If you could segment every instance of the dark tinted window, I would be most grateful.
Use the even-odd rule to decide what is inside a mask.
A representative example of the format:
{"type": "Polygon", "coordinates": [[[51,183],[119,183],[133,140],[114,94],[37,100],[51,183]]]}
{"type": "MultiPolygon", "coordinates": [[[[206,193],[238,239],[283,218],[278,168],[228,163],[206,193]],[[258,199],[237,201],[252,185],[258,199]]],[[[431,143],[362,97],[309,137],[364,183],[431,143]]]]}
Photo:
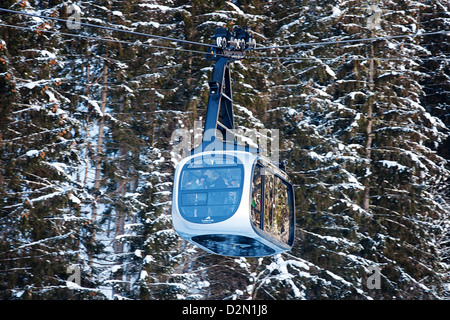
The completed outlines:
{"type": "Polygon", "coordinates": [[[253,178],[251,198],[251,214],[252,220],[254,225],[260,227],[261,223],[261,216],[263,211],[262,208],[262,179],[261,170],[263,169],[258,164],[255,168],[253,178]]]}
{"type": "Polygon", "coordinates": [[[263,230],[269,233],[274,233],[272,229],[273,222],[274,200],[274,192],[273,188],[274,184],[274,176],[270,171],[265,170],[264,179],[264,211],[263,230]]]}
{"type": "Polygon", "coordinates": [[[283,180],[276,176],[275,175],[274,189],[275,203],[273,216],[272,223],[272,232],[277,234],[278,238],[284,242],[287,243],[289,239],[289,234],[290,210],[289,189],[287,184],[283,180]]]}
{"type": "Polygon", "coordinates": [[[214,234],[212,235],[204,235],[192,237],[192,240],[214,252],[221,255],[238,256],[250,257],[271,255],[275,252],[273,249],[255,239],[244,236],[236,235],[228,235],[214,234]]]}
{"type": "Polygon", "coordinates": [[[251,212],[253,225],[285,243],[290,243],[293,235],[289,234],[293,231],[293,191],[291,186],[285,181],[277,175],[256,164],[253,174],[251,197],[251,212]]]}

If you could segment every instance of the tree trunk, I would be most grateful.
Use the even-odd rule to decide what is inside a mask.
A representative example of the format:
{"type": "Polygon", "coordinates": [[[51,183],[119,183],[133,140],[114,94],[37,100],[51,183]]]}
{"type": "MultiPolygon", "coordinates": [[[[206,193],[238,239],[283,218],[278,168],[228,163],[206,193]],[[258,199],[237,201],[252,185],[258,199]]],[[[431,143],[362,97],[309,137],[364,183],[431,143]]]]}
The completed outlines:
{"type": "Polygon", "coordinates": [[[108,66],[106,60],[103,68],[103,87],[102,91],[101,114],[101,119],[99,123],[98,137],[96,154],[95,165],[95,174],[94,187],[95,191],[99,191],[101,184],[101,176],[102,160],[103,146],[104,134],[105,118],[105,114],[104,116],[106,106],[107,98],[107,93],[108,71],[108,66]]]}
{"type": "MultiPolygon", "coordinates": [[[[91,240],[94,244],[96,236],[96,225],[98,210],[98,205],[97,207],[99,193],[101,185],[102,154],[103,152],[104,129],[105,123],[105,115],[104,115],[106,107],[107,97],[108,68],[107,61],[105,60],[103,68],[103,87],[102,91],[101,114],[101,119],[99,123],[99,127],[97,143],[95,162],[95,169],[94,192],[95,197],[94,204],[92,210],[92,217],[91,217],[94,228],[93,228],[91,240]]],[[[92,256],[89,257],[89,262],[92,263],[92,256]]]]}
{"type": "Polygon", "coordinates": [[[371,57],[369,69],[369,80],[368,82],[370,95],[368,101],[368,106],[367,117],[368,121],[366,129],[366,138],[365,153],[367,167],[366,168],[366,176],[364,196],[363,203],[363,208],[365,211],[369,211],[370,203],[370,196],[371,180],[370,176],[371,172],[371,150],[373,135],[372,137],[373,109],[373,98],[374,83],[373,79],[374,73],[374,58],[373,60],[374,53],[373,46],[371,46],[371,57]]]}

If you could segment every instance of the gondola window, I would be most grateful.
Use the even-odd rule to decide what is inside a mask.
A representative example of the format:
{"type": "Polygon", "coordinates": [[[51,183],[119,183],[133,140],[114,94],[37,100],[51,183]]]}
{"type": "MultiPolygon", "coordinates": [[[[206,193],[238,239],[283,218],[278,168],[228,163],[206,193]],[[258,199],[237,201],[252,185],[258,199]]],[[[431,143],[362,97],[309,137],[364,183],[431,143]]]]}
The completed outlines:
{"type": "Polygon", "coordinates": [[[229,218],[234,214],[239,206],[242,192],[243,166],[237,159],[233,162],[219,166],[215,165],[210,159],[202,159],[202,162],[195,161],[194,163],[186,164],[180,181],[180,197],[179,197],[181,212],[184,218],[189,221],[199,223],[210,223],[222,221],[229,218]]]}

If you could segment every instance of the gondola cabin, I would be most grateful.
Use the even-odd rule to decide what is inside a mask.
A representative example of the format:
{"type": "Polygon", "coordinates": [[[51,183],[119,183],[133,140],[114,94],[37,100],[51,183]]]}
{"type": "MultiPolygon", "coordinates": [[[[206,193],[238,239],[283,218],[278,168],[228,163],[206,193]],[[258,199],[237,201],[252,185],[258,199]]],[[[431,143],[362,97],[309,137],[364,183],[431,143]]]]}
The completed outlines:
{"type": "Polygon", "coordinates": [[[237,144],[235,140],[234,128],[232,79],[230,73],[230,65],[233,61],[245,58],[245,51],[255,47],[255,42],[251,35],[244,29],[236,27],[232,33],[224,28],[217,28],[215,33],[216,45],[212,50],[212,59],[216,60],[209,85],[210,89],[205,121],[202,144],[193,150],[190,155],[179,162],[175,171],[172,198],[172,220],[174,228],[180,236],[209,252],[227,256],[256,257],[272,255],[290,250],[294,240],[294,197],[293,186],[285,173],[261,155],[260,148],[256,149],[237,144]]]}
{"type": "Polygon", "coordinates": [[[294,240],[294,197],[293,188],[286,174],[261,156],[243,151],[222,151],[220,152],[205,152],[185,158],[177,165],[174,182],[172,210],[173,225],[180,236],[211,253],[228,256],[256,257],[272,255],[290,250],[294,240]]]}

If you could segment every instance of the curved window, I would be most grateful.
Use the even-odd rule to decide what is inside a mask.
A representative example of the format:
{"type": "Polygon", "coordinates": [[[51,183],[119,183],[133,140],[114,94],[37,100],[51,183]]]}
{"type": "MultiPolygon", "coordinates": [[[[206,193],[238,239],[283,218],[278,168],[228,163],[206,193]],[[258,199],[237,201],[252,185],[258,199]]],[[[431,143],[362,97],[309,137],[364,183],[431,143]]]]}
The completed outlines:
{"type": "Polygon", "coordinates": [[[268,233],[277,239],[287,244],[291,245],[293,241],[293,225],[294,221],[293,194],[293,189],[291,185],[279,176],[275,174],[258,164],[254,167],[251,196],[251,213],[253,225],[258,229],[268,233]]]}
{"type": "Polygon", "coordinates": [[[271,255],[275,253],[275,250],[255,239],[246,236],[225,234],[213,234],[211,235],[201,235],[192,237],[192,240],[214,252],[217,254],[243,257],[256,257],[260,256],[271,255]]]}
{"type": "Polygon", "coordinates": [[[208,223],[219,222],[227,219],[233,215],[239,206],[241,200],[244,169],[242,164],[236,157],[215,155],[217,156],[199,156],[184,165],[181,172],[181,177],[179,185],[179,196],[178,200],[181,214],[183,218],[191,222],[200,223],[208,223]]]}

